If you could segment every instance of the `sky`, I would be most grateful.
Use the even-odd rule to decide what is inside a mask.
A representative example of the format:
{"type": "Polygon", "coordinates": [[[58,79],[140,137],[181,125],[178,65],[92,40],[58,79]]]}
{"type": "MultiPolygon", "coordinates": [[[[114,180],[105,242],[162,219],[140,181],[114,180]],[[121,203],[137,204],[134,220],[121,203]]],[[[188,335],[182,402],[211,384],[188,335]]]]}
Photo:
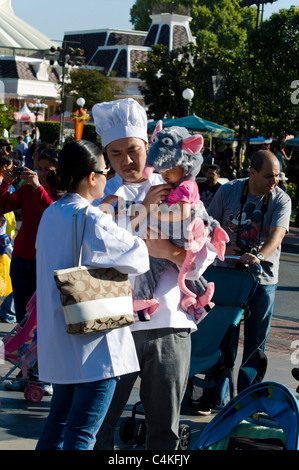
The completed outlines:
{"type": "MultiPolygon", "coordinates": [[[[41,32],[49,38],[58,42],[63,40],[64,32],[71,31],[78,31],[107,28],[111,28],[131,30],[133,28],[130,22],[130,9],[135,4],[135,0],[33,0],[11,0],[12,7],[16,15],[41,32]]],[[[299,7],[299,0],[277,0],[272,3],[264,4],[264,19],[267,19],[273,12],[277,12],[283,8],[289,9],[293,4],[299,7]]]]}

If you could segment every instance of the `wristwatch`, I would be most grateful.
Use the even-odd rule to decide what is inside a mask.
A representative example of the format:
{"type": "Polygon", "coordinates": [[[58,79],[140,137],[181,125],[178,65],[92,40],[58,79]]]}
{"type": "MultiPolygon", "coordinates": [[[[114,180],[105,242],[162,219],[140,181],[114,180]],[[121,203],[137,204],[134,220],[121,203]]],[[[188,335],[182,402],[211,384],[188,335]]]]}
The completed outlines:
{"type": "Polygon", "coordinates": [[[264,261],[264,256],[260,253],[259,252],[256,256],[259,260],[260,261],[264,261]]]}

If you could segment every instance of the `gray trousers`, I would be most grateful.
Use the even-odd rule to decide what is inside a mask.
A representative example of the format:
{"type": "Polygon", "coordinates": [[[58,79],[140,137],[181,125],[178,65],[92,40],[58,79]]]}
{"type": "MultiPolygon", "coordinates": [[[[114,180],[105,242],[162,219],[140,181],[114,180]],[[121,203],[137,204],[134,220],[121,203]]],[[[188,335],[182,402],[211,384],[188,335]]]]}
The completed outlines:
{"type": "Polygon", "coordinates": [[[182,329],[164,328],[165,329],[148,330],[132,332],[140,365],[140,372],[125,375],[121,377],[117,384],[111,404],[103,423],[97,435],[97,439],[94,450],[110,450],[114,448],[114,435],[116,426],[129,397],[138,375],[140,376],[140,397],[143,406],[147,428],[146,439],[146,450],[174,450],[178,448],[179,439],[178,435],[181,403],[183,399],[186,388],[189,370],[191,346],[191,336],[190,329],[186,328],[182,329]]]}

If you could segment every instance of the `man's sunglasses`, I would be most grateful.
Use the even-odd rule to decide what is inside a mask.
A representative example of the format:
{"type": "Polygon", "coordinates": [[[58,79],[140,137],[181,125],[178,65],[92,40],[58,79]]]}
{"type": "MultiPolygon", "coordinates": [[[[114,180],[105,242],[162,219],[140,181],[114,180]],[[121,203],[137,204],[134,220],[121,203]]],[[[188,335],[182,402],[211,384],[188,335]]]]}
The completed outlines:
{"type": "Polygon", "coordinates": [[[107,175],[110,170],[110,168],[108,168],[104,170],[94,170],[93,169],[94,173],[98,174],[107,175]]]}

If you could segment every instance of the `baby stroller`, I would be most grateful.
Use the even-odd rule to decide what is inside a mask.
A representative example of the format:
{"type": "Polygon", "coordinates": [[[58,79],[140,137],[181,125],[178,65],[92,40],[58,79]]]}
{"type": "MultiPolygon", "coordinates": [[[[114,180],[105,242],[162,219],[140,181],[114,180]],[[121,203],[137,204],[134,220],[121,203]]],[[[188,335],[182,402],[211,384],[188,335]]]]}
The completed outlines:
{"type": "MultiPolygon", "coordinates": [[[[222,404],[223,398],[221,394],[225,387],[229,389],[230,399],[234,394],[233,371],[239,336],[239,326],[241,321],[246,319],[250,314],[248,306],[260,279],[261,269],[260,264],[254,265],[253,272],[224,266],[214,265],[209,266],[205,272],[205,277],[208,282],[214,282],[215,288],[213,299],[215,306],[209,313],[198,325],[198,330],[191,335],[192,346],[191,351],[191,358],[188,384],[182,407],[186,413],[196,410],[196,406],[203,394],[207,394],[212,401],[210,408],[222,404]]],[[[238,259],[238,257],[225,257],[230,258],[238,259]]]]}
{"type": "Polygon", "coordinates": [[[213,419],[205,428],[194,446],[192,450],[298,450],[298,424],[299,412],[298,403],[295,397],[284,385],[273,382],[265,382],[250,386],[229,402],[213,419]]]}
{"type": "Polygon", "coordinates": [[[20,380],[20,378],[11,377],[11,375],[17,368],[21,369],[22,375],[22,380],[24,380],[26,385],[24,392],[24,396],[27,401],[37,403],[43,398],[44,392],[37,379],[37,341],[36,332],[37,328],[36,305],[36,294],[34,294],[26,306],[26,315],[23,321],[16,325],[11,332],[2,339],[4,351],[3,358],[14,365],[6,375],[0,378],[0,384],[7,380],[20,380]]]}
{"type": "MultiPolygon", "coordinates": [[[[231,397],[234,389],[232,372],[238,340],[238,327],[241,321],[248,313],[248,304],[259,282],[261,271],[260,265],[256,265],[254,272],[213,265],[208,267],[204,274],[206,281],[215,283],[215,292],[212,300],[216,304],[209,313],[198,325],[198,330],[191,335],[192,344],[190,369],[188,386],[182,406],[181,414],[188,414],[194,410],[193,401],[197,401],[193,396],[195,386],[204,387],[214,387],[217,391],[223,384],[223,380],[228,379],[231,397]],[[206,381],[200,378],[198,374],[208,374],[215,369],[219,372],[217,384],[214,380],[206,381]]],[[[121,423],[119,433],[121,440],[128,443],[133,440],[135,444],[141,445],[145,442],[146,428],[144,421],[136,419],[137,414],[143,414],[141,402],[137,402],[133,407],[132,416],[124,418],[121,423]]],[[[186,424],[180,424],[178,433],[179,437],[179,450],[187,450],[191,439],[191,428],[186,424]]],[[[225,257],[230,258],[238,259],[238,257],[225,257]]]]}

